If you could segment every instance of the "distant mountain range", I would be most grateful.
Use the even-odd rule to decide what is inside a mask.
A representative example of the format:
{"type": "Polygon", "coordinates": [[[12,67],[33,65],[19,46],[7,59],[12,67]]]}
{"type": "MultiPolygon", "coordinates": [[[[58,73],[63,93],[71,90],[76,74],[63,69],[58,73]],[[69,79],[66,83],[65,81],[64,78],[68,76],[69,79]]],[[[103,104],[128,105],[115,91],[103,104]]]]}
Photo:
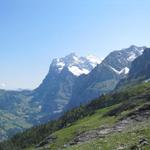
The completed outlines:
{"type": "Polygon", "coordinates": [[[98,97],[103,94],[110,92],[115,89],[116,85],[135,78],[140,77],[144,77],[141,79],[145,80],[149,78],[149,73],[150,67],[149,62],[150,54],[150,50],[145,47],[138,47],[133,45],[128,48],[111,52],[107,57],[103,60],[91,55],[86,57],[80,57],[73,53],[62,58],[58,58],[53,60],[50,66],[49,71],[45,78],[38,88],[32,91],[10,91],[0,90],[0,119],[2,126],[1,128],[0,139],[1,140],[13,135],[15,133],[30,127],[34,125],[43,123],[55,118],[61,115],[65,111],[83,104],[89,103],[93,99],[98,97]],[[22,119],[18,122],[18,117],[22,119]]]}

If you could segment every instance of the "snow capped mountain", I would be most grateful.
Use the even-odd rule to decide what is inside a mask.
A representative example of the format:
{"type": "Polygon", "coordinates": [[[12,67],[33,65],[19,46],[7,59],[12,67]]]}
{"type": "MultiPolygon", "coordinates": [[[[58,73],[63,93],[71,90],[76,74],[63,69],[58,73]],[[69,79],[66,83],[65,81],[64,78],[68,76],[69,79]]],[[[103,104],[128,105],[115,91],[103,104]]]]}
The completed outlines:
{"type": "Polygon", "coordinates": [[[61,73],[64,68],[67,68],[73,75],[78,76],[82,75],[83,74],[88,74],[92,69],[96,67],[96,65],[101,63],[101,60],[98,58],[92,55],[90,55],[86,57],[80,57],[75,54],[76,53],[72,53],[66,56],[66,57],[54,59],[51,66],[55,68],[55,70],[59,73],[61,73]]]}
{"type": "Polygon", "coordinates": [[[83,74],[88,74],[99,64],[104,63],[110,66],[110,68],[118,74],[126,74],[129,72],[130,68],[131,62],[139,56],[142,55],[143,52],[146,47],[138,47],[134,45],[133,45],[128,48],[111,52],[103,61],[100,59],[92,55],[87,56],[85,57],[81,57],[77,55],[74,53],[72,53],[66,56],[61,58],[57,58],[52,61],[51,68],[57,72],[57,73],[61,73],[63,70],[67,68],[72,74],[78,77],[79,76],[83,74]]]}
{"type": "Polygon", "coordinates": [[[37,101],[39,110],[41,112],[44,114],[49,114],[48,117],[51,118],[62,112],[64,108],[68,103],[71,97],[73,89],[73,87],[78,77],[83,74],[87,74],[98,64],[102,62],[97,58],[96,57],[91,55],[86,57],[80,57],[75,54],[76,53],[72,53],[62,58],[57,58],[52,61],[49,71],[47,75],[41,84],[34,92],[34,97],[31,101],[37,101]]]}
{"type": "Polygon", "coordinates": [[[134,45],[133,45],[128,48],[120,50],[117,50],[112,52],[104,59],[103,63],[107,64],[107,65],[111,66],[111,67],[115,72],[120,74],[124,72],[126,75],[129,71],[131,66],[130,66],[132,62],[135,59],[139,56],[142,55],[143,52],[146,47],[138,47],[134,45]]]}

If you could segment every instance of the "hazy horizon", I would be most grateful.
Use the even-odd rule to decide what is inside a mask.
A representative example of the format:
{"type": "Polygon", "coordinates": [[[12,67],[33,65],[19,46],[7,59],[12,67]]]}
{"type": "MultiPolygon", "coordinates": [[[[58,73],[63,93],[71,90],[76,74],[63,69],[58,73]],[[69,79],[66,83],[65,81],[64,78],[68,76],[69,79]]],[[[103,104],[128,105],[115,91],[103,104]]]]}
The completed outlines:
{"type": "Polygon", "coordinates": [[[28,0],[24,1],[16,0],[7,0],[5,1],[0,1],[0,48],[1,52],[0,59],[1,74],[0,83],[0,88],[11,89],[16,89],[20,88],[27,89],[33,89],[40,84],[49,70],[49,66],[53,58],[63,57],[72,52],[74,52],[81,56],[85,56],[90,54],[102,58],[109,54],[111,51],[129,47],[130,45],[145,46],[149,47],[150,31],[149,29],[150,21],[146,19],[149,18],[150,11],[149,9],[150,1],[146,0],[141,1],[133,0],[122,0],[124,1],[116,0],[92,0],[79,0],[73,1],[67,0],[63,1],[47,0],[42,1],[38,0],[28,0]]]}

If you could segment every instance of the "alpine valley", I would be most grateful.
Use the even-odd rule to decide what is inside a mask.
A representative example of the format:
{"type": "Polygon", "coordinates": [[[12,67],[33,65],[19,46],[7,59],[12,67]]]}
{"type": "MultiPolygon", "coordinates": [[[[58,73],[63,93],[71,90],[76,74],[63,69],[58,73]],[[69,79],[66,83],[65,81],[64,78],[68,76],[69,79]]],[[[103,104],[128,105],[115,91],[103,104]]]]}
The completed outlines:
{"type": "Polygon", "coordinates": [[[0,142],[1,140],[0,149],[5,150],[13,150],[54,149],[66,149],[70,150],[81,149],[93,150],[104,149],[130,149],[139,148],[148,150],[150,147],[150,128],[149,124],[150,120],[150,82],[150,49],[145,47],[140,47],[133,45],[128,48],[113,51],[103,60],[97,57],[91,55],[86,57],[79,57],[74,52],[62,58],[54,59],[51,64],[47,75],[39,87],[31,91],[27,90],[15,91],[0,90],[0,142]],[[128,140],[132,137],[135,140],[128,140]],[[119,142],[114,142],[115,139],[119,142]]]}

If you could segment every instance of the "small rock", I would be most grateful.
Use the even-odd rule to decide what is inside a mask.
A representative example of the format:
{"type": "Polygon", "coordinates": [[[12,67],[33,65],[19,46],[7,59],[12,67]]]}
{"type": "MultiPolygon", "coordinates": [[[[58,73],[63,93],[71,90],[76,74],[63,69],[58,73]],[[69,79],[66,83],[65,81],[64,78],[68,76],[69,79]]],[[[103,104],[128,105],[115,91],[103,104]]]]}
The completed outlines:
{"type": "Polygon", "coordinates": [[[147,145],[149,145],[148,140],[144,138],[139,140],[139,144],[142,146],[147,145]]]}
{"type": "Polygon", "coordinates": [[[35,146],[37,148],[42,147],[48,144],[53,142],[53,141],[57,139],[57,137],[53,135],[51,135],[45,138],[45,139],[35,146]]]}
{"type": "Polygon", "coordinates": [[[132,150],[141,150],[139,146],[138,145],[134,145],[129,149],[132,150]]]}
{"type": "Polygon", "coordinates": [[[124,150],[125,149],[125,145],[121,145],[116,149],[119,150],[124,150]]]}
{"type": "Polygon", "coordinates": [[[65,148],[69,147],[69,144],[64,144],[63,147],[65,148]]]}
{"type": "Polygon", "coordinates": [[[76,145],[77,143],[78,142],[73,141],[68,144],[70,145],[76,145]]]}

